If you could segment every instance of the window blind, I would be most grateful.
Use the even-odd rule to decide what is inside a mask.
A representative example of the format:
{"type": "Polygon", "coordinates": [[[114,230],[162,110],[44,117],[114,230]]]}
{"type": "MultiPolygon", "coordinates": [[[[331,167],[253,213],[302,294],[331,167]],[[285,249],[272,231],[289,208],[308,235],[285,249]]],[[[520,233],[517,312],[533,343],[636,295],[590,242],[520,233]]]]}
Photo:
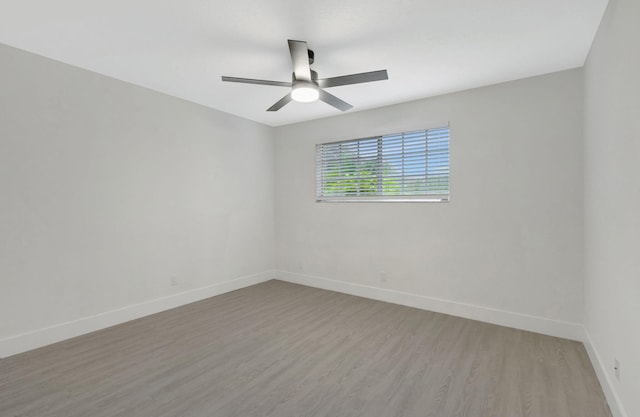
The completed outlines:
{"type": "Polygon", "coordinates": [[[316,201],[448,201],[450,167],[449,126],[438,128],[322,144],[316,145],[316,201]]]}

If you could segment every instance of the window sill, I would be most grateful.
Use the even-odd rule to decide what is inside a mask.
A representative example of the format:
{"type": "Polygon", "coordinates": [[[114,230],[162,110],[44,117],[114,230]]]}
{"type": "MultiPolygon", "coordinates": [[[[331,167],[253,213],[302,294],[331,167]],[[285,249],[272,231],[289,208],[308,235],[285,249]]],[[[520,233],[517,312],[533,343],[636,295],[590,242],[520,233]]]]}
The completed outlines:
{"type": "Polygon", "coordinates": [[[377,197],[326,197],[316,198],[316,202],[321,203],[449,203],[449,196],[416,196],[414,197],[389,197],[385,198],[377,197]]]}

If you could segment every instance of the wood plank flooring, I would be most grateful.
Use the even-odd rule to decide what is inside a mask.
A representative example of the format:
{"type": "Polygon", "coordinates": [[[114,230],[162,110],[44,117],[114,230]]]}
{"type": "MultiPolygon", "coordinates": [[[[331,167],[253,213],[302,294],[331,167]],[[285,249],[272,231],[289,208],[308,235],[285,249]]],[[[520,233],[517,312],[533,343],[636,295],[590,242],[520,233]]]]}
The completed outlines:
{"type": "Polygon", "coordinates": [[[278,281],[270,281],[18,355],[0,360],[0,416],[122,417],[425,417],[474,416],[517,417],[611,417],[588,356],[581,343],[278,281]]]}

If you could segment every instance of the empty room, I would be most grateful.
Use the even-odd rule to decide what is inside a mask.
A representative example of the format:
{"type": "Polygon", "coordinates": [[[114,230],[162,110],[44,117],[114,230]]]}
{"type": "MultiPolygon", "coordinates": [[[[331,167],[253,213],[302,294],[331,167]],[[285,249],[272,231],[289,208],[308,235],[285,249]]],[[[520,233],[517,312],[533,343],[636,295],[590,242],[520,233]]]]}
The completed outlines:
{"type": "Polygon", "coordinates": [[[640,0],[498,0],[304,1],[212,0],[156,1],[0,0],[0,417],[640,417],[640,24],[640,0]]]}

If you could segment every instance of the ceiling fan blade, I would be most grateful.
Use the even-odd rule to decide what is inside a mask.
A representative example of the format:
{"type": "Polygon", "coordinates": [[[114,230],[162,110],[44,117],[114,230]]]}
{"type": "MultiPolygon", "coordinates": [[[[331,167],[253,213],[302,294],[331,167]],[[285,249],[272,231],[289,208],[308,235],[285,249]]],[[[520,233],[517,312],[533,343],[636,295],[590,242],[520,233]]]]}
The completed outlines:
{"type": "Polygon", "coordinates": [[[291,93],[289,93],[282,98],[277,102],[267,109],[267,111],[277,111],[281,108],[287,104],[292,101],[291,93]]]}
{"type": "Polygon", "coordinates": [[[339,86],[363,83],[388,79],[388,75],[386,70],[380,70],[378,71],[374,71],[349,75],[327,78],[318,80],[318,84],[321,88],[325,88],[339,86]]]}
{"type": "Polygon", "coordinates": [[[288,42],[296,80],[311,81],[311,76],[309,60],[309,54],[306,42],[294,40],[288,40],[288,42]]]}
{"type": "Polygon", "coordinates": [[[222,81],[230,82],[243,83],[252,84],[267,85],[274,86],[291,87],[293,83],[289,82],[285,82],[265,80],[255,79],[242,78],[234,77],[222,76],[222,81]]]}
{"type": "Polygon", "coordinates": [[[347,103],[335,96],[320,89],[319,94],[319,99],[324,102],[344,112],[354,107],[348,103],[347,103]]]}

